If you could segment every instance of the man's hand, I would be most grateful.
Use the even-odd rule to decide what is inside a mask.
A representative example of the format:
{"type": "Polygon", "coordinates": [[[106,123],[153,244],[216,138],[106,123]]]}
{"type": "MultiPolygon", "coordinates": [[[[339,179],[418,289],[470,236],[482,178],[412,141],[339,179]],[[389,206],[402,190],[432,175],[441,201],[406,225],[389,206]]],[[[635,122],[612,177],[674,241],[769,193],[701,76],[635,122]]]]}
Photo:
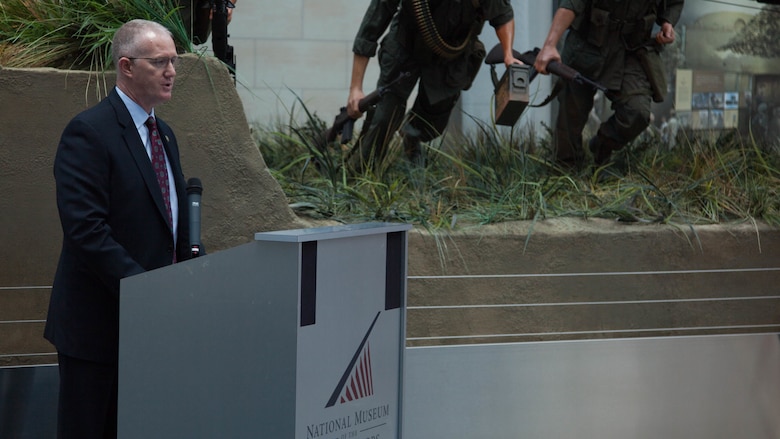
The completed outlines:
{"type": "Polygon", "coordinates": [[[363,116],[359,109],[359,105],[360,101],[364,98],[365,94],[361,88],[351,88],[348,98],[347,107],[347,112],[350,117],[354,119],[358,119],[363,116]]]}
{"type": "Polygon", "coordinates": [[[576,17],[574,11],[564,8],[559,8],[555,14],[547,36],[534,64],[535,69],[540,73],[548,75],[547,67],[550,62],[555,61],[561,61],[561,57],[557,49],[557,45],[564,33],[571,25],[576,17]]]}
{"type": "Polygon", "coordinates": [[[534,68],[540,73],[547,75],[548,73],[547,68],[548,64],[552,61],[561,61],[561,57],[556,47],[554,46],[550,46],[544,45],[540,51],[537,56],[534,64],[534,68]]]}
{"type": "Polygon", "coordinates": [[[504,61],[505,65],[508,69],[510,65],[515,64],[524,64],[523,62],[516,58],[512,55],[508,55],[510,56],[505,56],[504,61]]]}
{"type": "MultiPolygon", "coordinates": [[[[229,3],[233,3],[231,8],[229,4],[227,10],[227,22],[229,25],[232,19],[233,11],[234,10],[236,1],[234,0],[229,3]]],[[[210,12],[209,20],[213,20],[214,11],[213,7],[210,12]]]]}
{"type": "Polygon", "coordinates": [[[660,31],[656,34],[655,38],[656,42],[662,45],[670,44],[675,41],[675,32],[672,24],[668,22],[664,22],[662,26],[660,31]]]}
{"type": "Polygon", "coordinates": [[[496,34],[504,53],[504,63],[507,68],[513,64],[524,64],[520,60],[515,58],[513,49],[514,31],[514,20],[510,20],[510,21],[495,28],[496,34]]]}
{"type": "Polygon", "coordinates": [[[354,54],[351,74],[350,87],[347,104],[347,112],[350,117],[354,119],[358,119],[363,115],[359,108],[359,102],[366,95],[363,91],[363,85],[365,73],[369,62],[369,57],[356,54],[354,54]]]}

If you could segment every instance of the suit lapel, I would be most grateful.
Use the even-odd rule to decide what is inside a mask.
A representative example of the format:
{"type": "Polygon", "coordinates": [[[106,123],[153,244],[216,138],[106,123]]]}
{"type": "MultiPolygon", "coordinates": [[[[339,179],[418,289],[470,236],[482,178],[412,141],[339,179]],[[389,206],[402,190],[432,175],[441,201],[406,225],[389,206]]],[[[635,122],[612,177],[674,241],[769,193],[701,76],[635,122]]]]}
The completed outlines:
{"type": "Polygon", "coordinates": [[[167,217],[167,213],[163,197],[148,155],[128,110],[115,90],[112,90],[108,97],[116,112],[118,121],[122,129],[122,137],[143,179],[147,189],[150,195],[154,200],[161,218],[165,224],[168,224],[167,217]]]}

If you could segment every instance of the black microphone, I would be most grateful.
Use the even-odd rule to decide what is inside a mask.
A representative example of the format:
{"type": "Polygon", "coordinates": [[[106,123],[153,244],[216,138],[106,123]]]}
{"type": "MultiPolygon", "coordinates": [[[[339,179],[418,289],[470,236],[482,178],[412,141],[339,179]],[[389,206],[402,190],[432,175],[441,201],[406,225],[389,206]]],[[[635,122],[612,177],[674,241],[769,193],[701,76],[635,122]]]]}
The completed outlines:
{"type": "Polygon", "coordinates": [[[201,252],[200,228],[201,224],[201,218],[200,207],[201,197],[203,190],[200,179],[196,178],[190,178],[187,182],[187,187],[186,189],[189,208],[189,241],[191,249],[191,257],[195,258],[199,256],[201,252]]]}

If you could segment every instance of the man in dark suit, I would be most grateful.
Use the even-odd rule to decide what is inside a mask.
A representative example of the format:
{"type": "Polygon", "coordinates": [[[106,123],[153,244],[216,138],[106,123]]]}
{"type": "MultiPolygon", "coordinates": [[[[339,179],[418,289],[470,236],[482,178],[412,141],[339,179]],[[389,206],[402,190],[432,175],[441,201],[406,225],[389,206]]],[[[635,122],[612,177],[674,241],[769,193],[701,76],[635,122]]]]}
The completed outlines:
{"type": "Polygon", "coordinates": [[[112,58],[117,72],[116,87],[100,103],[76,116],[64,129],[54,163],[57,202],[63,233],[63,245],[54,281],[44,336],[56,346],[59,360],[60,386],[58,418],[58,438],[116,438],[119,296],[120,279],[189,258],[185,179],[182,171],[176,138],[168,125],[156,118],[156,126],[147,124],[156,106],[170,100],[176,71],[177,52],[171,33],[157,22],[134,20],[122,25],[112,40],[112,58]]]}

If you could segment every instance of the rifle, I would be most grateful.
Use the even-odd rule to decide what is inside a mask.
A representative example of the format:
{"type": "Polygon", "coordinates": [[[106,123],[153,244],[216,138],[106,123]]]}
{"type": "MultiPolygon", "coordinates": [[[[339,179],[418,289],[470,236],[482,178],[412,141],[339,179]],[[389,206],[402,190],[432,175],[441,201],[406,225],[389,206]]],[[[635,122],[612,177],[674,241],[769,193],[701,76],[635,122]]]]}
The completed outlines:
{"type": "Polygon", "coordinates": [[[228,66],[231,74],[235,81],[235,73],[236,65],[234,51],[233,47],[228,44],[228,39],[229,35],[227,31],[227,25],[228,9],[234,7],[233,3],[228,0],[213,0],[212,36],[212,48],[216,57],[228,66]]]}
{"type": "MultiPolygon", "coordinates": [[[[333,142],[339,134],[341,135],[340,144],[346,144],[352,139],[355,119],[349,115],[346,107],[341,107],[340,112],[335,118],[333,125],[326,131],[326,142],[329,143],[333,142]]],[[[362,98],[359,102],[358,107],[361,113],[366,111],[378,103],[382,98],[390,89],[394,85],[398,82],[410,76],[410,72],[402,72],[397,78],[388,84],[375,90],[362,98]]]]}
{"type": "MultiPolygon", "coordinates": [[[[550,61],[547,66],[547,71],[569,81],[573,81],[579,84],[588,85],[607,94],[609,90],[605,86],[588,78],[569,66],[558,61],[550,61]]],[[[520,60],[525,64],[533,66],[540,51],[539,47],[526,52],[516,58],[520,60]]]]}

